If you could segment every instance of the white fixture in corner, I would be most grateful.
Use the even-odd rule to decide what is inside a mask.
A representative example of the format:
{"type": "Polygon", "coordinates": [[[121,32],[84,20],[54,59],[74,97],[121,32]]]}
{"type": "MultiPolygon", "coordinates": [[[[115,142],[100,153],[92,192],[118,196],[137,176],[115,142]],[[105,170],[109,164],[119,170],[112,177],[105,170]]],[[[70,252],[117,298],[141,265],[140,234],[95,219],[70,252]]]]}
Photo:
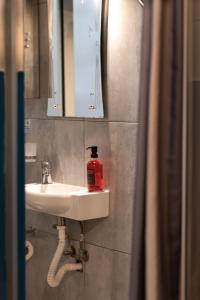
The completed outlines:
{"type": "Polygon", "coordinates": [[[28,252],[27,251],[26,258],[26,262],[30,260],[30,259],[33,255],[34,253],[34,249],[32,245],[29,241],[26,240],[26,248],[28,252]]]}
{"type": "Polygon", "coordinates": [[[59,240],[57,248],[48,271],[47,280],[49,286],[54,288],[59,286],[65,274],[70,271],[81,271],[83,268],[82,263],[73,263],[63,264],[57,272],[58,265],[60,261],[64,251],[66,242],[66,238],[65,231],[66,227],[64,226],[57,226],[59,240]]]}
{"type": "Polygon", "coordinates": [[[25,161],[28,162],[36,162],[37,154],[37,144],[35,143],[25,143],[25,161]]]}
{"type": "Polygon", "coordinates": [[[89,193],[87,188],[83,187],[59,183],[47,184],[37,184],[33,183],[31,184],[26,184],[25,191],[26,189],[26,208],[32,210],[49,214],[54,215],[59,217],[63,217],[80,221],[107,217],[109,214],[109,191],[107,190],[100,192],[95,192],[89,193]]]}

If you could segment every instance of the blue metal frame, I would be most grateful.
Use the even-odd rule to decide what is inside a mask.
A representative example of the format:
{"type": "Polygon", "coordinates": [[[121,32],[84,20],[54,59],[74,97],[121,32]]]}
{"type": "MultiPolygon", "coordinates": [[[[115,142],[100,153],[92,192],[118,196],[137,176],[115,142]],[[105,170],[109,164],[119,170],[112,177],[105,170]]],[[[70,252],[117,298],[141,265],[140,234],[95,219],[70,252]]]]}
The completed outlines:
{"type": "Polygon", "coordinates": [[[18,72],[18,300],[25,300],[25,196],[24,185],[25,181],[24,162],[24,72],[18,72]]]}
{"type": "Polygon", "coordinates": [[[0,72],[0,298],[1,300],[5,300],[6,298],[6,269],[5,252],[6,254],[5,247],[5,174],[4,157],[5,157],[4,153],[5,127],[4,129],[5,111],[5,79],[4,72],[0,72]]]}

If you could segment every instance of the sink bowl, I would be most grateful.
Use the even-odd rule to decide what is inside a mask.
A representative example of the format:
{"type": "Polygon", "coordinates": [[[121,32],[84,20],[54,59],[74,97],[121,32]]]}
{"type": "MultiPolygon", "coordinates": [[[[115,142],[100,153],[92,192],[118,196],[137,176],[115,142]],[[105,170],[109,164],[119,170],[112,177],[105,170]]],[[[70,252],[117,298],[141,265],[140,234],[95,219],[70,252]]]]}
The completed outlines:
{"type": "Polygon", "coordinates": [[[97,192],[89,193],[87,188],[78,186],[59,183],[47,184],[40,184],[33,183],[29,184],[26,184],[25,188],[26,196],[26,208],[32,210],[49,214],[54,215],[59,217],[63,217],[80,221],[99,218],[107,217],[109,214],[109,191],[97,192]]]}

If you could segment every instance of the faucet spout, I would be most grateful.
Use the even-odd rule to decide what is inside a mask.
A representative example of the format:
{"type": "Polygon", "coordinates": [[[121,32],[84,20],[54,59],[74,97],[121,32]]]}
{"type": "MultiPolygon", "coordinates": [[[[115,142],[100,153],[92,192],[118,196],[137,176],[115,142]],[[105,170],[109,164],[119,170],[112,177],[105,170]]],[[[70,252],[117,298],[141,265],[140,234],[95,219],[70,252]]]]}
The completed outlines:
{"type": "Polygon", "coordinates": [[[50,184],[54,183],[52,182],[51,171],[51,167],[49,162],[45,161],[43,161],[42,164],[42,184],[50,184]]]}

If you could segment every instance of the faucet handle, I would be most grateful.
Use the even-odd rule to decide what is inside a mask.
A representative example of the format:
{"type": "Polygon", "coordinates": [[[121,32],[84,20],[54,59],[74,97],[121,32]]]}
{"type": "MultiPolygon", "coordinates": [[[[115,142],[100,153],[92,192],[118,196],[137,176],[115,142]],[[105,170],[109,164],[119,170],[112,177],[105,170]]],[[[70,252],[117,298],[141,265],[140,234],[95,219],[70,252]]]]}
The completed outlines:
{"type": "Polygon", "coordinates": [[[42,170],[42,184],[52,184],[51,171],[51,167],[49,162],[47,161],[43,161],[41,162],[42,170]]]}
{"type": "Polygon", "coordinates": [[[51,168],[51,166],[49,162],[47,161],[42,161],[41,163],[42,169],[46,169],[45,168],[50,170],[51,168]]]}

